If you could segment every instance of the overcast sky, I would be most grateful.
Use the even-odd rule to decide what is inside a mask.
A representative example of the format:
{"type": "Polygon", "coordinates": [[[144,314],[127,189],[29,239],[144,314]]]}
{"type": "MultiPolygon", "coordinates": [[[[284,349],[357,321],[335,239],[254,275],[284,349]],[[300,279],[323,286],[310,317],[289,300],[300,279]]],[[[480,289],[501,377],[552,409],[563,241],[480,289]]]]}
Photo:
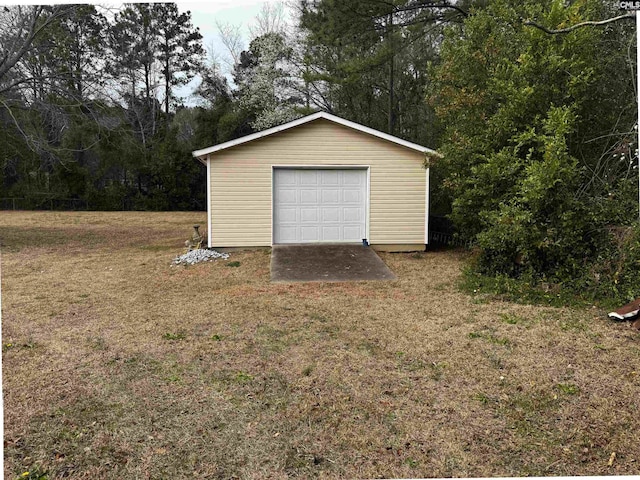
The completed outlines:
{"type": "Polygon", "coordinates": [[[212,41],[222,54],[224,50],[224,46],[220,43],[217,29],[216,22],[227,23],[241,26],[247,45],[249,40],[249,27],[265,4],[275,4],[284,2],[276,0],[230,0],[196,1],[180,1],[176,2],[181,11],[190,10],[194,26],[199,27],[200,31],[204,38],[203,41],[207,49],[212,41]]]}
{"type": "MultiPolygon", "coordinates": [[[[191,11],[193,25],[199,28],[203,38],[203,44],[207,50],[212,49],[221,62],[228,58],[227,51],[220,39],[216,22],[241,26],[244,42],[244,47],[248,46],[250,39],[250,27],[254,22],[255,17],[261,10],[264,4],[270,3],[272,4],[283,3],[285,10],[289,11],[281,0],[214,0],[204,1],[193,0],[189,1],[176,1],[180,11],[191,11]]],[[[193,105],[192,101],[187,98],[200,80],[195,78],[190,84],[176,91],[179,96],[184,97],[188,105],[193,105]]],[[[226,68],[223,62],[222,67],[224,72],[226,68]]]]}
{"type": "MultiPolygon", "coordinates": [[[[253,23],[256,16],[261,10],[264,4],[273,4],[282,3],[287,13],[286,1],[281,0],[193,0],[189,1],[176,1],[180,11],[190,11],[192,15],[192,21],[195,27],[199,28],[203,38],[203,44],[207,50],[212,49],[221,62],[227,57],[227,52],[219,37],[216,22],[240,26],[245,48],[251,39],[249,28],[253,23]]],[[[176,91],[177,95],[184,98],[188,105],[194,105],[194,100],[188,98],[201,79],[197,78],[188,85],[176,91]]],[[[119,7],[125,2],[108,1],[56,0],[55,3],[93,3],[110,7],[119,7]]],[[[0,5],[54,3],[41,0],[0,0],[0,5]]],[[[222,64],[223,72],[228,73],[226,67],[222,64]]]]}

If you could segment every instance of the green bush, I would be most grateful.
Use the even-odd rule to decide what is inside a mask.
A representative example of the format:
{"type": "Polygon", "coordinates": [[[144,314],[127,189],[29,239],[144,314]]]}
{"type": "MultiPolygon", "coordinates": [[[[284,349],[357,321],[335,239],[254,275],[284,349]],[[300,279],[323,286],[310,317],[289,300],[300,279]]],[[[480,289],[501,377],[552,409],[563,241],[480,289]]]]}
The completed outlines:
{"type": "Polygon", "coordinates": [[[619,72],[627,68],[627,59],[611,42],[629,43],[634,33],[624,25],[612,25],[605,29],[581,28],[562,35],[552,35],[521,21],[534,18],[540,24],[553,29],[615,14],[612,7],[598,0],[566,3],[559,0],[524,0],[520,2],[496,0],[475,8],[462,27],[448,28],[442,46],[440,63],[432,68],[433,80],[428,97],[445,129],[439,150],[443,157],[432,162],[443,178],[433,195],[451,199],[450,216],[460,236],[474,242],[478,253],[472,271],[491,279],[491,291],[509,290],[509,294],[552,301],[568,292],[582,299],[626,300],[640,295],[637,231],[612,227],[637,222],[637,185],[628,180],[634,176],[630,159],[634,141],[628,133],[635,121],[635,110],[627,108],[633,85],[619,72]]]}
{"type": "Polygon", "coordinates": [[[573,288],[578,291],[582,290],[595,299],[607,299],[614,303],[625,303],[640,297],[640,226],[630,227],[610,227],[607,231],[609,241],[607,246],[601,250],[580,278],[574,283],[573,288]]]}
{"type": "Polygon", "coordinates": [[[497,296],[510,301],[558,306],[568,305],[581,306],[597,303],[606,308],[613,308],[640,297],[640,226],[632,227],[607,227],[598,235],[602,238],[600,246],[591,257],[584,259],[579,268],[575,267],[574,276],[569,276],[566,270],[557,270],[555,275],[540,274],[532,268],[522,268],[518,275],[490,272],[486,263],[487,251],[478,249],[473,261],[465,268],[461,288],[471,294],[497,296]]]}
{"type": "MultiPolygon", "coordinates": [[[[496,154],[488,157],[485,164],[478,166],[476,170],[501,170],[501,163],[522,164],[520,175],[512,177],[513,184],[510,195],[494,208],[481,211],[483,228],[476,236],[480,250],[479,267],[483,273],[516,276],[524,274],[564,278],[578,275],[584,266],[584,262],[597,248],[600,240],[597,236],[587,235],[593,224],[589,212],[574,196],[567,193],[576,191],[579,174],[576,160],[569,155],[566,140],[573,127],[574,117],[570,108],[551,108],[539,134],[533,128],[520,135],[516,146],[504,148],[496,154]],[[520,150],[526,145],[527,152],[524,162],[520,150]]],[[[487,186],[491,186],[491,179],[487,177],[487,186]]]]}

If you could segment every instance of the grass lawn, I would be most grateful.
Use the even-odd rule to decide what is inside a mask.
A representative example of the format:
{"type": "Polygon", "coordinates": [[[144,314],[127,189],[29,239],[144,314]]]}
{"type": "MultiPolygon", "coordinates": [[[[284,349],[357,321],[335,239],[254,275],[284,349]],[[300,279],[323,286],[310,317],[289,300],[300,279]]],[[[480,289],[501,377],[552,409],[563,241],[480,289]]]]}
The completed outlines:
{"type": "Polygon", "coordinates": [[[599,309],[561,309],[520,305],[471,297],[456,289],[465,255],[456,251],[380,255],[400,279],[396,281],[329,284],[269,284],[269,252],[233,252],[231,258],[187,267],[170,265],[173,258],[180,253],[194,223],[206,224],[205,213],[1,212],[0,221],[2,244],[2,303],[5,418],[5,476],[12,479],[29,470],[29,477],[106,479],[215,478],[336,478],[640,474],[640,333],[625,323],[610,322],[599,309]]]}

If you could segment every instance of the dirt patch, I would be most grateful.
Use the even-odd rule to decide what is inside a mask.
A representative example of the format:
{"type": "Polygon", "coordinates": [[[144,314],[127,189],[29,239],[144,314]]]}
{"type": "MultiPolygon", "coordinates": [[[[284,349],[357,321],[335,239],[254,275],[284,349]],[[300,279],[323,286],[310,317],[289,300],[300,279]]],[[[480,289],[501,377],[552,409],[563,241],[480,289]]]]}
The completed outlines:
{"type": "Polygon", "coordinates": [[[447,251],[421,254],[380,254],[399,279],[389,282],[271,284],[268,255],[263,252],[232,252],[231,259],[189,266],[170,266],[195,222],[205,225],[205,213],[24,213],[1,216],[0,229],[20,227],[30,243],[2,251],[3,348],[5,403],[5,476],[12,479],[25,471],[47,471],[49,478],[250,478],[321,477],[340,478],[638,474],[640,415],[637,399],[640,392],[640,334],[628,324],[611,323],[601,311],[534,307],[500,302],[480,303],[457,290],[462,253],[447,251]],[[57,241],[45,246],[33,241],[46,228],[56,229],[57,241]],[[105,240],[82,239],[85,231],[105,240]]]}

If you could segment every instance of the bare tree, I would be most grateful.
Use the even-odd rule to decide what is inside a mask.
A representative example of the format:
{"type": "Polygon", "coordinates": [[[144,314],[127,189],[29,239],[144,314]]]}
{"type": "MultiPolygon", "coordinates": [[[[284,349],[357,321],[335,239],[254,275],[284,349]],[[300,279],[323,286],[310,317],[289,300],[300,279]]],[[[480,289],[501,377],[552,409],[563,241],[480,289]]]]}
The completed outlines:
{"type": "Polygon", "coordinates": [[[73,5],[61,5],[53,7],[39,6],[4,6],[0,12],[0,94],[4,94],[17,87],[33,81],[33,78],[23,76],[16,71],[16,67],[23,57],[33,50],[35,40],[45,31],[61,16],[74,7],[73,5]]]}
{"type": "Polygon", "coordinates": [[[221,66],[221,60],[220,55],[216,52],[215,45],[215,41],[211,41],[205,46],[206,54],[205,65],[213,70],[218,73],[219,73],[221,66]]]}
{"type": "Polygon", "coordinates": [[[239,63],[241,53],[244,48],[244,42],[241,31],[241,26],[216,21],[216,25],[221,41],[227,50],[227,54],[231,58],[223,59],[229,69],[232,69],[235,64],[239,63]]]}
{"type": "Polygon", "coordinates": [[[270,33],[286,34],[288,27],[284,5],[281,1],[276,3],[265,3],[260,11],[256,16],[254,20],[254,24],[249,26],[249,30],[253,39],[270,33]]]}

